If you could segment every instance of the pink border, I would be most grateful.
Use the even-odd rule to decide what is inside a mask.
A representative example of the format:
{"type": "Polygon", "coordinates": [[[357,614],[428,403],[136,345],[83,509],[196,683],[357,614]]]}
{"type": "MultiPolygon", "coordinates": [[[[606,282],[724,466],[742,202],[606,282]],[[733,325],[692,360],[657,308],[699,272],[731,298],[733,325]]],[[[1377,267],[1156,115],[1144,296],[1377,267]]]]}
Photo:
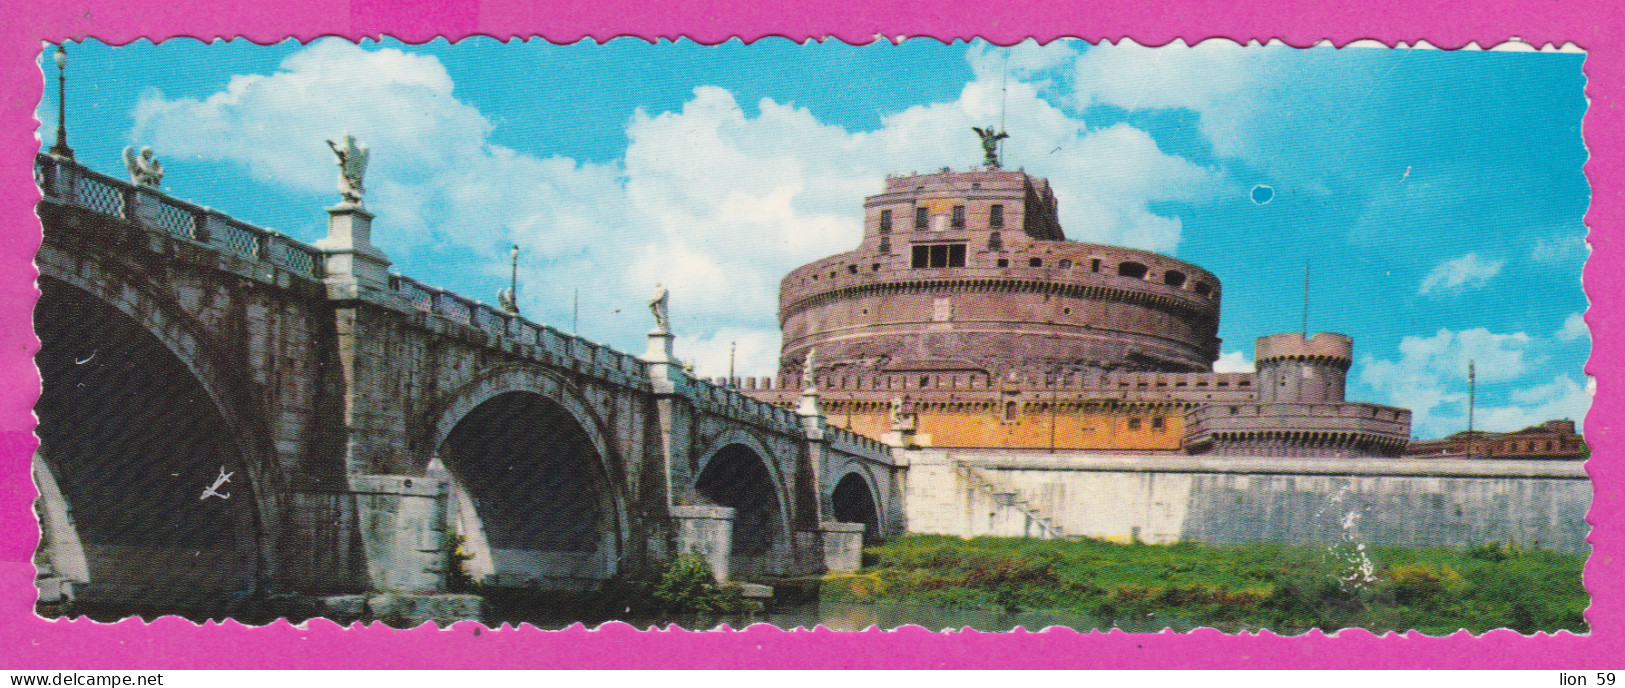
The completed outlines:
{"type": "Polygon", "coordinates": [[[1611,0],[1531,3],[1525,0],[1418,3],[1411,0],[1227,2],[1100,0],[797,3],[784,12],[754,0],[713,0],[691,3],[488,0],[350,0],[254,0],[220,3],[203,0],[35,0],[0,28],[0,284],[0,533],[0,668],[879,668],[1581,668],[1612,666],[1625,656],[1625,476],[1611,458],[1625,441],[1607,420],[1625,407],[1613,383],[1624,378],[1625,350],[1611,347],[1625,337],[1625,254],[1619,225],[1625,210],[1625,46],[1603,40],[1625,31],[1625,16],[1611,0]],[[1391,42],[1425,39],[1437,46],[1494,45],[1515,34],[1537,45],[1571,41],[1591,51],[1585,67],[1592,101],[1583,129],[1590,151],[1592,254],[1584,279],[1594,307],[1586,316],[1597,344],[1587,372],[1599,379],[1597,400],[1585,428],[1598,460],[1589,463],[1596,489],[1587,584],[1594,597],[1591,635],[1522,638],[1509,631],[1438,639],[1346,632],[1334,637],[1228,637],[1212,631],[1183,635],[1080,634],[1069,631],[998,634],[784,632],[764,627],[739,633],[639,632],[620,624],[595,632],[484,631],[467,622],[448,630],[343,629],[321,620],[302,630],[283,623],[269,628],[200,627],[172,618],[149,625],[46,622],[33,617],[30,556],[36,542],[28,468],[38,379],[30,357],[37,344],[31,330],[33,256],[39,240],[30,158],[37,149],[32,109],[42,93],[42,76],[33,65],[42,42],[91,35],[116,44],[144,37],[245,37],[260,42],[334,34],[355,38],[383,33],[416,42],[442,35],[542,36],[563,41],[629,34],[717,41],[733,37],[832,35],[853,42],[869,42],[877,33],[963,37],[979,35],[999,43],[1073,35],[1093,41],[1131,36],[1145,45],[1220,35],[1240,39],[1279,37],[1300,47],[1327,37],[1338,44],[1373,36],[1391,42]]]}

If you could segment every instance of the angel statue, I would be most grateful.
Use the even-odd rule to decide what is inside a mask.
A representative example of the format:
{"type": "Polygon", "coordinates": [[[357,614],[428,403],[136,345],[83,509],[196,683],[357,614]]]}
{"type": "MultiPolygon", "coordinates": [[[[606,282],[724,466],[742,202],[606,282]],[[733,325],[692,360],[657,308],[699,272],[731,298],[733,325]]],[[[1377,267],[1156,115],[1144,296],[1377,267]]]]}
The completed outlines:
{"type": "Polygon", "coordinates": [[[1008,138],[1008,134],[1002,131],[995,132],[994,128],[989,125],[985,128],[973,127],[971,128],[980,136],[985,157],[985,165],[991,169],[997,169],[1001,167],[998,151],[999,140],[1008,138]]]}
{"type": "Polygon", "coordinates": [[[904,408],[904,399],[900,396],[894,396],[891,400],[889,414],[891,423],[894,428],[901,426],[903,424],[904,408]]]}
{"type": "Polygon", "coordinates": [[[498,297],[499,308],[504,312],[516,315],[520,313],[513,287],[504,287],[498,291],[498,297]]]}
{"type": "Polygon", "coordinates": [[[342,138],[342,146],[329,139],[327,143],[336,155],[340,173],[338,188],[345,203],[360,206],[362,202],[362,195],[364,191],[363,178],[369,160],[369,148],[364,144],[359,143],[350,133],[345,132],[342,138]]]}
{"type": "Polygon", "coordinates": [[[804,388],[810,389],[814,389],[816,385],[816,348],[809,348],[808,353],[804,362],[802,374],[802,381],[804,388]]]}
{"type": "Polygon", "coordinates": [[[657,283],[653,294],[649,302],[649,307],[656,321],[656,332],[664,334],[670,334],[668,303],[669,294],[666,288],[657,283]]]}
{"type": "Polygon", "coordinates": [[[164,171],[160,162],[154,155],[150,146],[143,146],[138,156],[132,146],[126,146],[123,151],[123,158],[132,183],[141,186],[152,188],[159,188],[164,171]]]}

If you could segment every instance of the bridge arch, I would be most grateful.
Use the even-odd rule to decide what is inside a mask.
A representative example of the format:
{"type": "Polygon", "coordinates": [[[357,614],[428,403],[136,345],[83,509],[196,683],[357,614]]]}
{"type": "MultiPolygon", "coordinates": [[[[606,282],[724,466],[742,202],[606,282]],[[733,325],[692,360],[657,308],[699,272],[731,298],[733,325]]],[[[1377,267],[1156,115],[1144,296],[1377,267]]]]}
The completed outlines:
{"type": "Polygon", "coordinates": [[[836,482],[831,494],[832,515],[835,521],[849,523],[861,523],[864,527],[864,538],[866,543],[872,543],[878,540],[884,531],[881,503],[875,478],[863,467],[859,464],[849,470],[836,482]]]}
{"type": "Polygon", "coordinates": [[[630,536],[626,500],[606,431],[581,393],[563,379],[544,372],[513,367],[490,371],[451,395],[433,414],[426,446],[441,461],[454,480],[460,510],[454,515],[473,556],[469,572],[479,579],[489,574],[494,585],[577,590],[594,588],[619,571],[630,536]]]}
{"type": "Polygon", "coordinates": [[[43,271],[35,318],[41,347],[36,357],[44,385],[36,407],[42,464],[59,488],[42,508],[71,510],[74,535],[82,545],[88,583],[80,587],[82,608],[92,616],[163,609],[199,618],[233,613],[264,593],[275,576],[269,525],[276,523],[279,474],[264,415],[251,410],[259,387],[222,364],[203,328],[173,300],[156,293],[142,282],[92,264],[77,275],[43,271]],[[207,494],[225,472],[232,478],[207,494]]]}
{"type": "Polygon", "coordinates": [[[700,456],[692,489],[693,495],[700,501],[735,509],[730,554],[730,577],[741,579],[764,575],[782,575],[791,572],[793,542],[787,483],[773,460],[773,455],[763,443],[746,431],[736,428],[719,435],[700,456]]]}

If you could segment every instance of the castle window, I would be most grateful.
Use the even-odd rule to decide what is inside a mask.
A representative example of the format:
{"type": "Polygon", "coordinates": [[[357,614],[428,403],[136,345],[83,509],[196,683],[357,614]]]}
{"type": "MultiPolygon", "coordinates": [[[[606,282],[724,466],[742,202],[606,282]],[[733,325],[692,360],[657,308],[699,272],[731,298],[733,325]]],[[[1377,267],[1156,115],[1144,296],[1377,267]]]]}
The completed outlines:
{"type": "Polygon", "coordinates": [[[1014,422],[1017,418],[1017,403],[1014,401],[1006,401],[1004,405],[1004,418],[1005,422],[1014,422]]]}
{"type": "Polygon", "coordinates": [[[1072,313],[1072,308],[1070,307],[1064,307],[1063,310],[1063,314],[1066,315],[1071,315],[1072,313]]]}
{"type": "Polygon", "coordinates": [[[1096,273],[1100,272],[1102,260],[1097,258],[1091,260],[1091,271],[1096,273]]]}
{"type": "MultiPolygon", "coordinates": [[[[873,263],[871,266],[871,270],[877,272],[881,267],[881,263],[873,263]]],[[[889,246],[887,246],[885,251],[889,253],[889,246]]]]}
{"type": "Polygon", "coordinates": [[[1130,418],[1128,422],[1128,429],[1132,431],[1141,429],[1141,419],[1136,417],[1134,418],[1130,418]]]}
{"type": "Polygon", "coordinates": [[[1194,287],[1194,290],[1199,294],[1204,296],[1210,294],[1212,290],[1211,286],[1204,282],[1197,282],[1194,287]]]}
{"type": "Polygon", "coordinates": [[[930,378],[927,376],[921,376],[919,383],[920,388],[928,388],[930,385],[930,378]]]}
{"type": "Polygon", "coordinates": [[[1231,406],[1229,409],[1231,415],[1239,415],[1239,407],[1235,406],[1231,406]]]}
{"type": "Polygon", "coordinates": [[[858,266],[854,265],[847,266],[849,274],[858,274],[858,266]]]}
{"type": "Polygon", "coordinates": [[[1000,268],[1006,268],[1010,265],[1008,259],[1001,258],[996,260],[996,266],[1000,268]]]}
{"type": "Polygon", "coordinates": [[[1152,430],[1161,431],[1165,430],[1165,418],[1160,416],[1152,418],[1152,430]]]}
{"type": "Polygon", "coordinates": [[[1043,262],[1041,258],[1035,257],[1029,259],[1029,267],[1042,267],[1043,262]]]}
{"type": "Polygon", "coordinates": [[[881,210],[879,221],[879,233],[890,233],[892,230],[892,210],[881,210]]]}
{"type": "Polygon", "coordinates": [[[929,222],[929,212],[927,208],[923,207],[916,207],[915,212],[915,229],[924,229],[928,228],[929,222]]]}
{"type": "Polygon", "coordinates": [[[1072,266],[1072,261],[1068,259],[1063,259],[1059,261],[1058,267],[1061,269],[1070,269],[1072,266]]]}
{"type": "Polygon", "coordinates": [[[1170,270],[1164,273],[1163,280],[1166,285],[1174,287],[1181,287],[1186,281],[1186,275],[1182,272],[1170,270]]]}
{"type": "MultiPolygon", "coordinates": [[[[889,255],[891,252],[891,245],[889,237],[882,237],[879,246],[880,253],[889,255]]],[[[876,264],[876,268],[878,271],[878,264],[876,264]]]]}
{"type": "Polygon", "coordinates": [[[950,244],[917,245],[913,247],[911,267],[915,269],[934,268],[965,267],[966,245],[962,243],[950,244]]]}
{"type": "Polygon", "coordinates": [[[1142,279],[1146,276],[1148,269],[1146,265],[1135,262],[1125,262],[1120,264],[1117,271],[1119,276],[1138,279],[1142,279]]]}
{"type": "Polygon", "coordinates": [[[1002,204],[995,204],[990,207],[989,226],[995,228],[999,228],[1004,226],[1004,208],[1002,204]]]}
{"type": "Polygon", "coordinates": [[[965,206],[961,205],[954,205],[952,211],[951,226],[955,228],[964,228],[966,223],[965,216],[965,206]]]}

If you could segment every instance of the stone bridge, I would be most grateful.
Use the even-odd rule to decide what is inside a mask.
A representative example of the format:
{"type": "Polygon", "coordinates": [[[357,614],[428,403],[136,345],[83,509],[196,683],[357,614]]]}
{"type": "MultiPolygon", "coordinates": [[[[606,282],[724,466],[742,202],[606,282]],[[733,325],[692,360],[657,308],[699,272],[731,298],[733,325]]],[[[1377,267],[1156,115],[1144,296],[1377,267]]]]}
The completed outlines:
{"type": "Polygon", "coordinates": [[[385,254],[370,242],[372,214],[357,204],[331,207],[327,237],[311,246],[150,189],[102,175],[64,158],[41,154],[35,159],[44,237],[38,255],[40,299],[36,313],[43,392],[37,406],[41,444],[34,462],[45,534],[40,556],[46,580],[88,598],[171,611],[217,609],[280,596],[323,597],[374,591],[433,594],[445,589],[455,547],[474,578],[491,585],[581,590],[620,575],[640,575],[682,551],[699,551],[725,578],[754,582],[856,567],[860,539],[901,532],[901,468],[888,446],[825,423],[816,390],[805,391],[799,410],[780,408],[686,374],[671,355],[673,335],[657,330],[643,356],[628,355],[390,272],[385,254]]]}

